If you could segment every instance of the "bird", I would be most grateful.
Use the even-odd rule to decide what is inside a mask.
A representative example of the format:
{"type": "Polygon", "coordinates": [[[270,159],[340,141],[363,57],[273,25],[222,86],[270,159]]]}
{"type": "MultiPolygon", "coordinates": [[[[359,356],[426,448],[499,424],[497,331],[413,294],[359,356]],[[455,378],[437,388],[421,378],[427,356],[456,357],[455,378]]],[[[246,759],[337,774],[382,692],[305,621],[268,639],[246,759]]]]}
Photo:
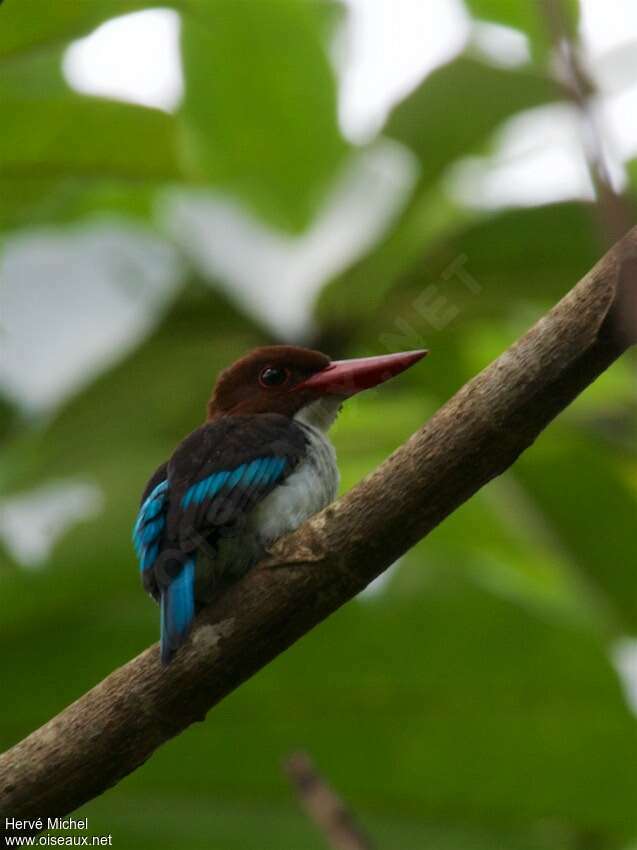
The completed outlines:
{"type": "Polygon", "coordinates": [[[143,586],[160,607],[160,659],[167,666],[189,635],[196,614],[245,573],[257,562],[276,539],[290,532],[335,499],[340,481],[335,451],[327,433],[346,399],[365,389],[372,388],[407,369],[429,352],[420,350],[338,361],[321,352],[292,345],[272,345],[254,349],[219,374],[209,401],[204,424],[194,430],[176,448],[171,457],[157,468],[145,487],[133,530],[133,542],[139,563],[143,586]]]}

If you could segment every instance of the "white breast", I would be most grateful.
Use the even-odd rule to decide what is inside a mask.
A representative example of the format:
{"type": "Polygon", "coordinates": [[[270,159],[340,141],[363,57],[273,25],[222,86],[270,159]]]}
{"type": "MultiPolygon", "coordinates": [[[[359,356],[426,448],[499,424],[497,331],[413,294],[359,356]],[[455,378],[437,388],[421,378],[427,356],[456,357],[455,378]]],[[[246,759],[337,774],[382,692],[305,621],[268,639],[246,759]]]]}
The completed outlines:
{"type": "Polygon", "coordinates": [[[339,483],[339,474],[334,449],[325,432],[337,414],[340,402],[332,400],[328,412],[325,404],[311,406],[297,416],[296,420],[306,433],[308,440],[308,449],[306,455],[292,474],[257,506],[251,516],[251,523],[262,542],[271,541],[295,529],[311,516],[324,508],[336,497],[339,483]]]}

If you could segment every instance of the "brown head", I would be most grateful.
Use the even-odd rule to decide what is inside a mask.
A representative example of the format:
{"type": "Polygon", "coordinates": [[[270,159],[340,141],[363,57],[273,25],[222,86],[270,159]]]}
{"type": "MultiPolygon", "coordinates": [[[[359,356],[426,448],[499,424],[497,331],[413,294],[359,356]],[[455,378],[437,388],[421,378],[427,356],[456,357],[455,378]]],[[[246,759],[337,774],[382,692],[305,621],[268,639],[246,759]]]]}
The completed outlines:
{"type": "Polygon", "coordinates": [[[406,369],[425,355],[425,350],[351,360],[333,361],[323,353],[300,347],[280,345],[256,348],[220,373],[208,406],[208,421],[223,416],[274,412],[293,417],[306,406],[327,396],[342,400],[381,383],[406,369]]]}

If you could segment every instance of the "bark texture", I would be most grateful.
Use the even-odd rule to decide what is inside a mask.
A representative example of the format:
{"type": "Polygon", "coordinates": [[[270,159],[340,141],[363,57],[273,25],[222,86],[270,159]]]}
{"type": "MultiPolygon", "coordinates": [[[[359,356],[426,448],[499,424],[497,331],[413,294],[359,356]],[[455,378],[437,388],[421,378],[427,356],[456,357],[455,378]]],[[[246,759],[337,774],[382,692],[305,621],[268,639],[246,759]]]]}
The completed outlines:
{"type": "MultiPolygon", "coordinates": [[[[216,703],[362,589],[487,482],[508,468],[550,421],[637,339],[637,231],[634,227],[572,291],[517,342],[466,385],[369,477],[293,534],[277,543],[267,559],[199,616],[192,638],[168,669],[162,669],[156,644],[117,670],[31,735],[0,756],[0,815],[24,818],[63,816],[98,795],[141,765],[159,746],[205,716],[216,703]]],[[[429,361],[430,368],[436,368],[435,351],[429,361]]]]}

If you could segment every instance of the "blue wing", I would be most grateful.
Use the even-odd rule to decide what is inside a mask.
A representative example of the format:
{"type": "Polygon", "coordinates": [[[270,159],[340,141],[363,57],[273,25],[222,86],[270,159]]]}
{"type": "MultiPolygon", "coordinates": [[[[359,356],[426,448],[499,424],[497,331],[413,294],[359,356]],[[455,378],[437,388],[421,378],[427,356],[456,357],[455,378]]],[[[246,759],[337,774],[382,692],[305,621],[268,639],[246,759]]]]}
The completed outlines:
{"type": "Polygon", "coordinates": [[[197,509],[203,506],[207,523],[214,524],[225,524],[240,508],[245,506],[280,481],[288,463],[287,458],[275,457],[260,457],[248,463],[244,463],[231,470],[220,470],[190,485],[181,499],[182,511],[187,512],[191,507],[197,509]]]}
{"type": "Polygon", "coordinates": [[[264,415],[256,417],[233,417],[203,426],[184,440],[167,464],[159,469],[149,484],[134,527],[133,536],[145,587],[161,604],[161,655],[163,663],[167,664],[187,636],[196,612],[197,550],[205,546],[208,554],[215,551],[216,540],[223,535],[223,528],[240,524],[254,506],[291,472],[306,449],[306,439],[302,430],[285,417],[264,415]]]}

